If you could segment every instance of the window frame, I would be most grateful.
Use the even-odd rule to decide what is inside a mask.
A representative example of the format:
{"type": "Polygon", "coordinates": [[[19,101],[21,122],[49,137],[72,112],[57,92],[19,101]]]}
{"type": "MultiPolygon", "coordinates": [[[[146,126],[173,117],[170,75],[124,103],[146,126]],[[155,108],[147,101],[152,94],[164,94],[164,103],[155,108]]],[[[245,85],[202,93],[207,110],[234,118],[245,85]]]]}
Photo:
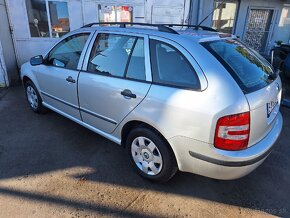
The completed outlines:
{"type": "MultiPolygon", "coordinates": [[[[151,66],[150,62],[149,45],[149,40],[148,35],[142,34],[113,31],[98,30],[97,29],[92,38],[85,55],[84,62],[83,60],[82,72],[87,73],[93,74],[97,76],[100,76],[109,77],[121,79],[134,81],[138,82],[151,83],[152,81],[151,66]],[[144,41],[144,47],[145,67],[145,78],[147,79],[143,80],[135,79],[126,77],[126,73],[123,77],[112,75],[106,75],[98,74],[94,72],[91,72],[87,70],[90,56],[92,51],[93,46],[96,41],[99,34],[103,34],[120,35],[134,37],[138,38],[142,38],[144,41]]],[[[126,65],[126,70],[129,65],[131,58],[129,56],[126,65]]]]}
{"type": "Polygon", "coordinates": [[[86,52],[94,34],[93,33],[92,31],[81,31],[77,32],[72,32],[67,35],[63,38],[59,39],[49,50],[49,51],[46,52],[44,56],[44,65],[48,66],[53,67],[59,68],[67,70],[79,71],[83,68],[82,67],[84,61],[84,57],[86,53],[86,52]],[[61,43],[69,38],[73,36],[80,35],[82,34],[88,34],[88,38],[82,51],[77,67],[77,69],[72,69],[60,67],[50,64],[47,62],[46,62],[51,52],[52,51],[61,43]]]}
{"type": "Polygon", "coordinates": [[[187,90],[198,91],[202,91],[206,89],[207,87],[207,81],[201,69],[195,60],[189,52],[183,46],[178,43],[171,40],[160,37],[152,36],[150,36],[149,39],[152,40],[160,41],[162,43],[169,45],[169,46],[174,48],[179,54],[183,56],[188,63],[191,68],[192,68],[194,77],[195,75],[198,83],[198,87],[189,87],[177,85],[163,83],[157,82],[153,80],[153,74],[154,72],[152,68],[153,64],[151,61],[151,65],[152,79],[152,84],[169,87],[187,90]]]}
{"type": "MultiPolygon", "coordinates": [[[[25,11],[25,15],[27,19],[27,27],[30,37],[30,38],[35,39],[60,39],[56,37],[52,37],[51,17],[50,15],[49,2],[58,2],[67,3],[68,12],[68,16],[70,23],[70,31],[71,29],[71,23],[69,9],[69,1],[67,0],[44,0],[45,2],[45,4],[47,16],[48,21],[46,22],[48,23],[49,37],[36,37],[31,35],[31,31],[29,25],[29,20],[28,16],[27,5],[25,1],[24,2],[25,11]]],[[[69,33],[68,31],[67,35],[69,33]]]]}

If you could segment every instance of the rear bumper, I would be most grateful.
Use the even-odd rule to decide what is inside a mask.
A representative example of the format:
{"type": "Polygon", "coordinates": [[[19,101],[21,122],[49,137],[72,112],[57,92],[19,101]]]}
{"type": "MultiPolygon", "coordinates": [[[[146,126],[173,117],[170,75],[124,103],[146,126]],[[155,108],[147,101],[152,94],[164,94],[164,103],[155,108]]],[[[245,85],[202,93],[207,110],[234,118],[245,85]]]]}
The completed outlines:
{"type": "Polygon", "coordinates": [[[281,113],[279,112],[272,129],[267,135],[266,137],[256,144],[244,150],[238,151],[227,151],[218,149],[213,146],[206,143],[183,137],[178,136],[171,139],[169,141],[175,153],[179,169],[185,172],[189,172],[217,179],[227,180],[239,178],[248,174],[258,167],[266,158],[271,152],[282,130],[283,121],[281,113]]]}

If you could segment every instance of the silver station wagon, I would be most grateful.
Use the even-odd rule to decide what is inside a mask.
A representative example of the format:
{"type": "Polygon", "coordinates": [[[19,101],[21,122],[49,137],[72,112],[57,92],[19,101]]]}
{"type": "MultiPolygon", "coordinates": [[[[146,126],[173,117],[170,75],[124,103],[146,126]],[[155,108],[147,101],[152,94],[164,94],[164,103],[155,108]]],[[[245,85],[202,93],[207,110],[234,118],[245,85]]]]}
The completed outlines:
{"type": "Polygon", "coordinates": [[[283,120],[279,111],[282,87],[279,75],[274,72],[270,64],[256,52],[245,45],[234,36],[217,32],[210,28],[199,26],[158,25],[123,23],[112,23],[108,27],[94,22],[68,34],[61,39],[45,54],[34,57],[22,66],[21,75],[27,99],[32,110],[39,113],[48,108],[68,118],[126,148],[132,165],[140,175],[150,180],[163,182],[168,180],[179,170],[217,179],[227,180],[239,178],[249,173],[259,166],[270,153],[281,132],[283,120]]]}

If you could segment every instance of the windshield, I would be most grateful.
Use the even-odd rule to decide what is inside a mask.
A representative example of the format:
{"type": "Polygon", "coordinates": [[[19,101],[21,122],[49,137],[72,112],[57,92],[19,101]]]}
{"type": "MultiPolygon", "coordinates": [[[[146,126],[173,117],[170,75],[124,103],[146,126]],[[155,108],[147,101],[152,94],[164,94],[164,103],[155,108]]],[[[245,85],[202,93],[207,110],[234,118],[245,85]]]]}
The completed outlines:
{"type": "Polygon", "coordinates": [[[205,42],[201,44],[216,57],[224,66],[229,72],[244,92],[247,93],[255,91],[259,89],[263,88],[272,82],[270,75],[274,75],[272,66],[260,55],[256,52],[245,45],[239,41],[235,39],[228,39],[224,40],[205,42]]]}

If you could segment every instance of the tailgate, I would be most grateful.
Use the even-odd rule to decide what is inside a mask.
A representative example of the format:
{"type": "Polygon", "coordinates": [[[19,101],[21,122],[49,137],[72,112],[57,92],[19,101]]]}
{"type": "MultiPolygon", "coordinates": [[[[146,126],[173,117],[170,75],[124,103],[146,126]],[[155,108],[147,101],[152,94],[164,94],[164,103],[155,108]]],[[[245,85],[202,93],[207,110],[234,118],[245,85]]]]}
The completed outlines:
{"type": "Polygon", "coordinates": [[[282,86],[281,81],[279,76],[278,78],[267,86],[257,91],[245,95],[248,101],[250,109],[250,130],[249,147],[255,144],[264,138],[269,132],[272,128],[275,120],[279,111],[281,100],[282,86]]]}

